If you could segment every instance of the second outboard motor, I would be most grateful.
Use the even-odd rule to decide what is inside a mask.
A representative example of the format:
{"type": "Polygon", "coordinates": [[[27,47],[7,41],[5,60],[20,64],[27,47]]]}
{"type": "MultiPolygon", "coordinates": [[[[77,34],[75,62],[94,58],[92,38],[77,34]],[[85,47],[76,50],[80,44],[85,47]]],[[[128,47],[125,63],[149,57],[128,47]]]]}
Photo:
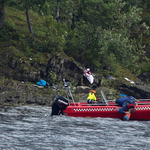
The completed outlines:
{"type": "Polygon", "coordinates": [[[60,95],[57,95],[55,99],[53,100],[52,104],[51,108],[52,106],[52,109],[51,116],[56,115],[58,115],[63,114],[63,110],[65,110],[68,105],[69,107],[69,100],[64,97],[60,95]]]}

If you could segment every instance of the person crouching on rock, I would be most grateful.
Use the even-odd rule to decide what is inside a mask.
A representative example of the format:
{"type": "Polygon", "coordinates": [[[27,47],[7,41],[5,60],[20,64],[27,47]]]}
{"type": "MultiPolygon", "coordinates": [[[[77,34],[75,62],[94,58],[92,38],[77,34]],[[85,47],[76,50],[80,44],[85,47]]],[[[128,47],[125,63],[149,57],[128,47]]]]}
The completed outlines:
{"type": "Polygon", "coordinates": [[[87,103],[89,104],[93,104],[98,102],[98,99],[96,93],[97,87],[98,86],[94,85],[92,87],[92,91],[91,89],[87,98],[87,103]]]}
{"type": "Polygon", "coordinates": [[[116,99],[116,103],[120,105],[121,106],[123,107],[119,109],[118,112],[124,114],[125,114],[123,120],[129,120],[130,119],[130,115],[134,112],[136,104],[135,98],[131,96],[129,97],[125,96],[127,97],[122,97],[117,100],[116,99]]]}

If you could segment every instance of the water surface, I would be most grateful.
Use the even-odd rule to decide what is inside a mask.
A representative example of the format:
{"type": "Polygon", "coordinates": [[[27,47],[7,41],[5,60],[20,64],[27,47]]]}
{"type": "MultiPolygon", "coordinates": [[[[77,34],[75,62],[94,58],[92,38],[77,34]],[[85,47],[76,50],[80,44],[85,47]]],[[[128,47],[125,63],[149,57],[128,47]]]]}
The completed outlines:
{"type": "Polygon", "coordinates": [[[118,119],[102,118],[79,118],[63,116],[58,116],[50,117],[51,109],[50,107],[37,106],[30,106],[10,107],[0,108],[0,150],[148,150],[150,146],[150,121],[122,121],[118,119]]]}

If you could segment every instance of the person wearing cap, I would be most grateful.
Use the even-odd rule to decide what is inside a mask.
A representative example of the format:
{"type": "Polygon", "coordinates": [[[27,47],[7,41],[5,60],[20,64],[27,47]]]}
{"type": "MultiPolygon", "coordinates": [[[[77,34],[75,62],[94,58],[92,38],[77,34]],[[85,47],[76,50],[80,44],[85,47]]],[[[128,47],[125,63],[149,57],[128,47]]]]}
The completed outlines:
{"type": "Polygon", "coordinates": [[[93,104],[99,101],[98,100],[96,93],[97,87],[98,86],[94,85],[92,87],[92,91],[91,89],[87,98],[87,103],[89,104],[93,104]]]}

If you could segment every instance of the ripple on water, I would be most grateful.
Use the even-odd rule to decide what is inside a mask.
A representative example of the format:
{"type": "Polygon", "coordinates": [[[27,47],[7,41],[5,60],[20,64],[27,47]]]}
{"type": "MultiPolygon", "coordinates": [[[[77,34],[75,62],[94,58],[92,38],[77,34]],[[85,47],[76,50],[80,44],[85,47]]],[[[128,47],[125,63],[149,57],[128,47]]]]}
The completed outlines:
{"type": "Polygon", "coordinates": [[[20,107],[12,107],[5,109],[1,109],[0,114],[0,149],[16,150],[65,150],[113,150],[145,150],[149,149],[150,145],[150,121],[133,121],[125,122],[117,119],[103,118],[79,118],[63,116],[58,116],[50,117],[51,110],[49,107],[35,106],[22,106],[20,107]]]}

